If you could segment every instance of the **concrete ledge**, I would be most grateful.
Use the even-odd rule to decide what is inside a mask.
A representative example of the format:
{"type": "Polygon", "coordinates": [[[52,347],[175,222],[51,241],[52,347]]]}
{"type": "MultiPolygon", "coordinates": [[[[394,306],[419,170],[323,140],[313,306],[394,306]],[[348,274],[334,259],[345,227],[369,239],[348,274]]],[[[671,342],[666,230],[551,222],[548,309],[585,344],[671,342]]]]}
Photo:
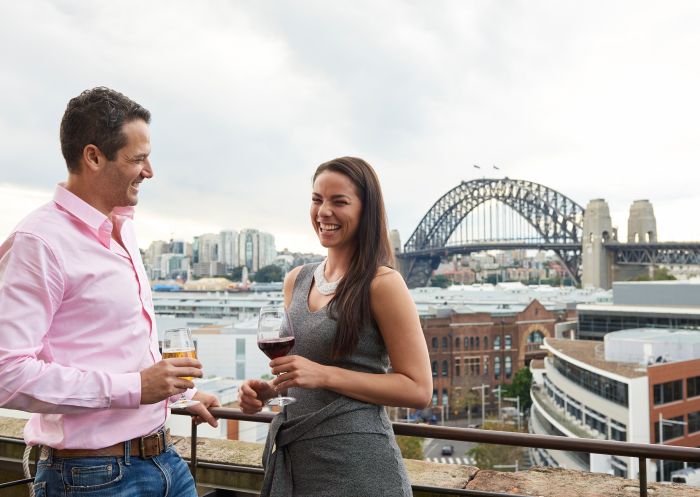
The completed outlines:
{"type": "MultiPolygon", "coordinates": [[[[511,473],[483,470],[470,466],[443,464],[414,460],[404,460],[413,485],[433,486],[451,489],[466,489],[547,497],[633,497],[639,495],[638,481],[619,478],[603,474],[551,468],[536,467],[526,471],[511,473]]],[[[197,452],[200,461],[256,468],[261,468],[262,445],[238,441],[199,438],[197,452]]],[[[241,472],[199,468],[198,473],[198,483],[205,487],[255,492],[260,486],[263,478],[259,475],[241,472]]],[[[700,489],[683,485],[650,483],[647,488],[649,497],[700,497],[700,489]]],[[[0,417],[0,437],[21,439],[26,420],[0,417]]],[[[0,443],[0,457],[8,460],[21,460],[22,446],[0,443]]],[[[190,438],[175,437],[175,447],[184,458],[190,458],[190,438]]],[[[416,497],[427,497],[431,494],[415,492],[416,497]]]]}
{"type": "MultiPolygon", "coordinates": [[[[545,497],[630,497],[639,496],[639,480],[630,480],[599,473],[593,473],[553,468],[534,467],[529,470],[515,473],[505,473],[486,470],[478,471],[475,477],[467,484],[468,489],[498,492],[504,492],[545,497]]],[[[647,485],[649,497],[700,497],[700,489],[679,484],[665,484],[651,483],[647,485]]]]}

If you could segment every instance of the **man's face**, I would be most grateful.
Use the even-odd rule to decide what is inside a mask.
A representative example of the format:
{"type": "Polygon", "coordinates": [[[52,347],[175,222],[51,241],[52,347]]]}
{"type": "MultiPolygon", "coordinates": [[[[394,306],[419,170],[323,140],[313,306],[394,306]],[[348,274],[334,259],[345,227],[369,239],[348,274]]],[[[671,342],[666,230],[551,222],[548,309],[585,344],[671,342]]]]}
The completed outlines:
{"type": "Polygon", "coordinates": [[[100,188],[103,198],[111,208],[129,206],[135,206],[138,202],[139,188],[143,180],[153,176],[153,171],[149,159],[151,149],[149,127],[147,123],[140,119],[136,119],[123,125],[122,130],[127,139],[126,145],[118,151],[113,161],[107,161],[100,173],[100,188]]]}

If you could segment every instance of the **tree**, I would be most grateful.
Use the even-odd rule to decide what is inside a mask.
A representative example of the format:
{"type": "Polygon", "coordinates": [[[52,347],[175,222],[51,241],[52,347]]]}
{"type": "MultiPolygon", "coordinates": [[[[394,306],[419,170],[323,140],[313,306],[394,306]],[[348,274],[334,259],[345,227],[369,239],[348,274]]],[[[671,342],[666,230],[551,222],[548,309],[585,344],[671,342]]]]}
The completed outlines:
{"type": "Polygon", "coordinates": [[[505,396],[512,397],[516,397],[520,398],[520,406],[522,412],[531,405],[532,401],[530,396],[530,392],[532,381],[532,373],[528,367],[524,367],[516,372],[510,385],[503,385],[505,396]]]}
{"type": "Polygon", "coordinates": [[[632,281],[653,281],[674,280],[678,279],[674,275],[670,274],[668,268],[657,268],[659,269],[654,269],[653,274],[653,278],[648,275],[642,275],[637,277],[632,281]]]}
{"type": "Polygon", "coordinates": [[[282,281],[284,277],[284,273],[283,269],[278,266],[274,265],[270,265],[260,268],[255,274],[253,280],[256,282],[261,283],[278,282],[282,281]]]}
{"type": "Polygon", "coordinates": [[[423,445],[424,439],[419,437],[407,436],[396,436],[396,440],[401,452],[403,459],[412,459],[423,460],[424,458],[423,445]]]}
{"type": "Polygon", "coordinates": [[[233,269],[229,277],[233,281],[242,281],[242,274],[244,266],[240,266],[233,268],[233,269]]]}
{"type": "Polygon", "coordinates": [[[449,279],[446,275],[435,275],[431,278],[430,282],[430,286],[432,287],[447,288],[451,283],[449,279]]]}
{"type": "Polygon", "coordinates": [[[471,424],[472,408],[481,404],[481,395],[476,391],[471,389],[480,384],[480,376],[469,375],[467,369],[467,364],[463,365],[464,370],[462,375],[453,377],[453,382],[450,389],[449,400],[449,405],[453,415],[457,415],[461,412],[466,411],[468,418],[468,424],[471,424]]]}
{"type": "MultiPolygon", "coordinates": [[[[515,446],[498,445],[488,444],[477,444],[466,453],[473,458],[476,466],[482,469],[494,469],[494,466],[503,465],[512,465],[521,460],[524,454],[523,448],[515,446]]],[[[488,422],[484,424],[483,429],[503,431],[517,431],[514,426],[504,424],[488,422]]]]}

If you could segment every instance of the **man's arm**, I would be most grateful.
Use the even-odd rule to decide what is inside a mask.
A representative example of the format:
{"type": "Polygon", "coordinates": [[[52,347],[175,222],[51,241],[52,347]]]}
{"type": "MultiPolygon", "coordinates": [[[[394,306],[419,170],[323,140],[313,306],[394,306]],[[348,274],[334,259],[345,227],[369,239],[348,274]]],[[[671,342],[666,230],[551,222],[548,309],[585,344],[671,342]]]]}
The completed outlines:
{"type": "Polygon", "coordinates": [[[137,408],[141,402],[140,373],[109,373],[97,371],[86,371],[36,359],[43,348],[43,340],[51,325],[53,317],[62,303],[65,281],[60,263],[46,244],[38,237],[24,233],[17,233],[0,246],[0,379],[0,407],[43,413],[67,413],[90,409],[111,408],[137,408]]]}

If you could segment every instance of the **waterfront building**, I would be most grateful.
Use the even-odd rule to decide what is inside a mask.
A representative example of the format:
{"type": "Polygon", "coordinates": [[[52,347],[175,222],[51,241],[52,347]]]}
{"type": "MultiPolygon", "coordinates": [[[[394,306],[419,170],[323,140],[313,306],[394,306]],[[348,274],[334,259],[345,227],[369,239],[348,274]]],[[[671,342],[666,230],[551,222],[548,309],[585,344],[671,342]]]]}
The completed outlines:
{"type": "MultiPolygon", "coordinates": [[[[689,330],[637,329],[608,333],[603,342],[546,338],[543,346],[549,354],[544,360],[530,363],[533,374],[532,403],[529,429],[531,433],[583,438],[595,438],[640,443],[660,443],[695,447],[700,446],[700,334],[689,330]]],[[[611,474],[629,478],[638,478],[638,458],[538,449],[531,449],[531,458],[535,464],[611,474]]],[[[647,461],[650,479],[661,480],[661,465],[659,461],[647,461]]],[[[683,467],[682,463],[665,461],[663,465],[664,481],[669,480],[671,472],[683,467]]]]}

